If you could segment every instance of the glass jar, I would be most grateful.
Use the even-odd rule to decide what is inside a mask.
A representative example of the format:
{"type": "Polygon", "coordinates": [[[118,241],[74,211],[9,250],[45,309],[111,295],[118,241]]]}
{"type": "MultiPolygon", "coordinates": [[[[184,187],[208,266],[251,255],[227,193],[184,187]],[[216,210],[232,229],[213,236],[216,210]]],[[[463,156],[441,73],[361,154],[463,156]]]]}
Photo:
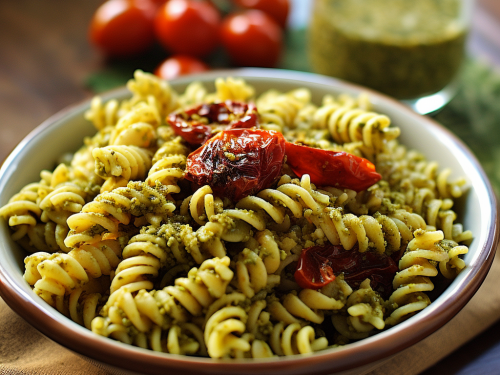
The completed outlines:
{"type": "Polygon", "coordinates": [[[453,97],[453,84],[463,60],[465,41],[470,21],[473,0],[315,0],[309,31],[309,53],[311,65],[315,72],[332,76],[369,87],[399,99],[404,99],[419,112],[427,113],[437,109],[453,97]]]}

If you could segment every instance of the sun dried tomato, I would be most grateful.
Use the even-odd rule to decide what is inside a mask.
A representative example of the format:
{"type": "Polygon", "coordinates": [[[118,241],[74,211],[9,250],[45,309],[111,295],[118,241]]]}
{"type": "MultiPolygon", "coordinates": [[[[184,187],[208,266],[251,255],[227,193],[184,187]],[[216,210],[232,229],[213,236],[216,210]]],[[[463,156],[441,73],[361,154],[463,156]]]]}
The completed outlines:
{"type": "Polygon", "coordinates": [[[324,186],[330,186],[351,189],[359,192],[366,189],[376,183],[381,179],[381,175],[375,171],[375,167],[371,162],[363,158],[344,152],[339,152],[324,150],[286,142],[286,149],[287,163],[296,175],[300,177],[305,174],[309,174],[312,182],[317,185],[324,186]]]}
{"type": "Polygon", "coordinates": [[[344,274],[344,279],[351,287],[356,288],[368,277],[371,281],[371,287],[386,297],[392,290],[392,283],[394,276],[399,269],[395,262],[390,256],[374,252],[367,252],[363,253],[359,252],[357,246],[350,250],[344,250],[342,246],[329,244],[324,246],[314,246],[302,250],[300,258],[298,262],[294,276],[297,283],[303,288],[318,289],[335,280],[335,277],[342,273],[344,274]]]}
{"type": "Polygon", "coordinates": [[[299,286],[305,289],[318,289],[335,280],[335,276],[331,265],[332,261],[328,258],[332,252],[328,246],[314,246],[302,250],[301,255],[297,264],[296,270],[294,275],[295,279],[299,286]]]}
{"type": "Polygon", "coordinates": [[[256,127],[258,117],[257,110],[254,104],[249,104],[228,100],[224,102],[198,105],[182,112],[174,112],[167,117],[167,121],[172,127],[174,131],[192,145],[201,145],[213,136],[217,131],[238,128],[247,128],[256,127]]]}
{"type": "Polygon", "coordinates": [[[282,134],[278,132],[255,129],[231,129],[220,132],[188,156],[185,178],[199,185],[209,185],[216,195],[228,197],[236,201],[271,185],[278,178],[283,163],[285,148],[285,140],[282,134]]]}

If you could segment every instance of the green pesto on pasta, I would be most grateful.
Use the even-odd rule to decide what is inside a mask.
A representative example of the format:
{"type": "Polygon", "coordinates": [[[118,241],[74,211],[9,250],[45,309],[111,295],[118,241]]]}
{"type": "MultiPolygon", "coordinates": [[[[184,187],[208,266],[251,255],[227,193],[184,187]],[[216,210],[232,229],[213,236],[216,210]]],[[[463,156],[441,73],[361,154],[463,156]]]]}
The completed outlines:
{"type": "Polygon", "coordinates": [[[367,337],[403,321],[432,303],[426,293],[435,289],[431,279],[439,274],[453,279],[466,265],[463,259],[473,235],[456,222],[453,202],[464,193],[465,179],[450,179],[451,169],[440,169],[438,164],[398,143],[399,128],[392,126],[388,116],[373,111],[368,96],[326,95],[321,103],[312,103],[310,91],[299,87],[289,92],[268,91],[259,95],[244,80],[230,77],[215,80],[215,93],[195,81],[182,92],[175,92],[168,83],[139,70],[128,84],[132,97],[121,101],[93,99],[85,117],[94,124],[97,134],[84,140],[84,145],[51,172],[42,170],[39,181],[26,186],[0,209],[0,214],[12,230],[12,238],[31,254],[25,258],[25,280],[42,299],[62,313],[97,334],[137,346],[161,352],[217,358],[258,358],[311,353],[367,337]],[[257,106],[259,128],[282,133],[287,141],[331,151],[344,151],[369,160],[383,178],[362,192],[336,186],[315,186],[308,173],[298,177],[285,162],[275,182],[236,201],[207,185],[197,187],[185,178],[188,155],[197,148],[177,134],[166,119],[173,112],[180,113],[196,106],[230,101],[257,106]],[[399,270],[385,289],[369,278],[355,282],[345,272],[337,272],[333,281],[319,287],[300,287],[293,274],[304,249],[335,244],[350,254],[359,254],[366,259],[397,259],[399,270]]]}

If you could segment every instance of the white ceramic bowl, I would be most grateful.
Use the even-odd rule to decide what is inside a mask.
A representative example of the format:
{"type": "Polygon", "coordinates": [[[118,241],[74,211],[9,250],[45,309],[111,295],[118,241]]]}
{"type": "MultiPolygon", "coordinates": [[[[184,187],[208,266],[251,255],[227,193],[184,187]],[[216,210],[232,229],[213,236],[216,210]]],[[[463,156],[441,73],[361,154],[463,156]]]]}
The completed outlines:
{"type": "MultiPolygon", "coordinates": [[[[453,168],[453,176],[466,176],[470,187],[468,193],[459,202],[457,210],[464,228],[472,230],[474,239],[465,258],[467,266],[441,295],[426,309],[400,324],[371,337],[338,349],[330,349],[307,356],[298,356],[268,360],[236,360],[228,361],[163,354],[134,347],[96,335],[68,319],[35,295],[23,278],[25,253],[11,240],[5,221],[0,222],[0,294],[10,307],[41,332],[58,343],[106,367],[141,373],[158,373],[184,371],[188,373],[247,374],[308,374],[323,372],[348,374],[374,367],[377,363],[425,338],[449,321],[472,297],[483,281],[491,265],[498,240],[496,203],[494,194],[485,174],[477,160],[464,144],[449,131],[427,118],[414,113],[400,103],[374,92],[369,92],[376,111],[387,114],[395,125],[401,128],[401,143],[423,152],[429,159],[438,161],[440,166],[453,168]]],[[[89,106],[89,101],[64,110],[47,120],[24,139],[6,160],[0,171],[0,206],[6,204],[9,198],[28,183],[38,181],[40,169],[54,169],[56,159],[63,153],[76,150],[81,144],[84,136],[95,134],[93,126],[82,117],[89,106]]],[[[195,79],[203,81],[210,87],[217,76],[242,76],[260,92],[272,88],[284,91],[307,86],[312,92],[314,101],[318,103],[323,95],[345,93],[356,95],[363,89],[334,79],[308,73],[263,69],[243,69],[234,71],[218,71],[172,81],[175,90],[182,91],[188,83],[195,79]]],[[[102,95],[104,99],[123,98],[129,95],[124,88],[102,95]]]]}

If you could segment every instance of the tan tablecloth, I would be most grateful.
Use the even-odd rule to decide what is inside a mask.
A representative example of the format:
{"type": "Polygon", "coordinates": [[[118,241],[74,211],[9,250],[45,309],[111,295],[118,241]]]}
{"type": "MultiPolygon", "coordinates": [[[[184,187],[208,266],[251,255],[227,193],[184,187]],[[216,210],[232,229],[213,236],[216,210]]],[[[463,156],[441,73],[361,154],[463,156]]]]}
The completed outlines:
{"type": "MultiPolygon", "coordinates": [[[[476,294],[460,313],[441,329],[424,340],[397,355],[375,370],[367,373],[371,375],[410,375],[417,374],[430,367],[487,328],[500,318],[500,263],[500,256],[496,256],[490,272],[482,286],[476,294]]],[[[0,299],[0,374],[27,374],[31,375],[46,374],[64,374],[107,375],[107,372],[96,367],[77,356],[71,352],[46,338],[19,317],[0,299]]]]}

